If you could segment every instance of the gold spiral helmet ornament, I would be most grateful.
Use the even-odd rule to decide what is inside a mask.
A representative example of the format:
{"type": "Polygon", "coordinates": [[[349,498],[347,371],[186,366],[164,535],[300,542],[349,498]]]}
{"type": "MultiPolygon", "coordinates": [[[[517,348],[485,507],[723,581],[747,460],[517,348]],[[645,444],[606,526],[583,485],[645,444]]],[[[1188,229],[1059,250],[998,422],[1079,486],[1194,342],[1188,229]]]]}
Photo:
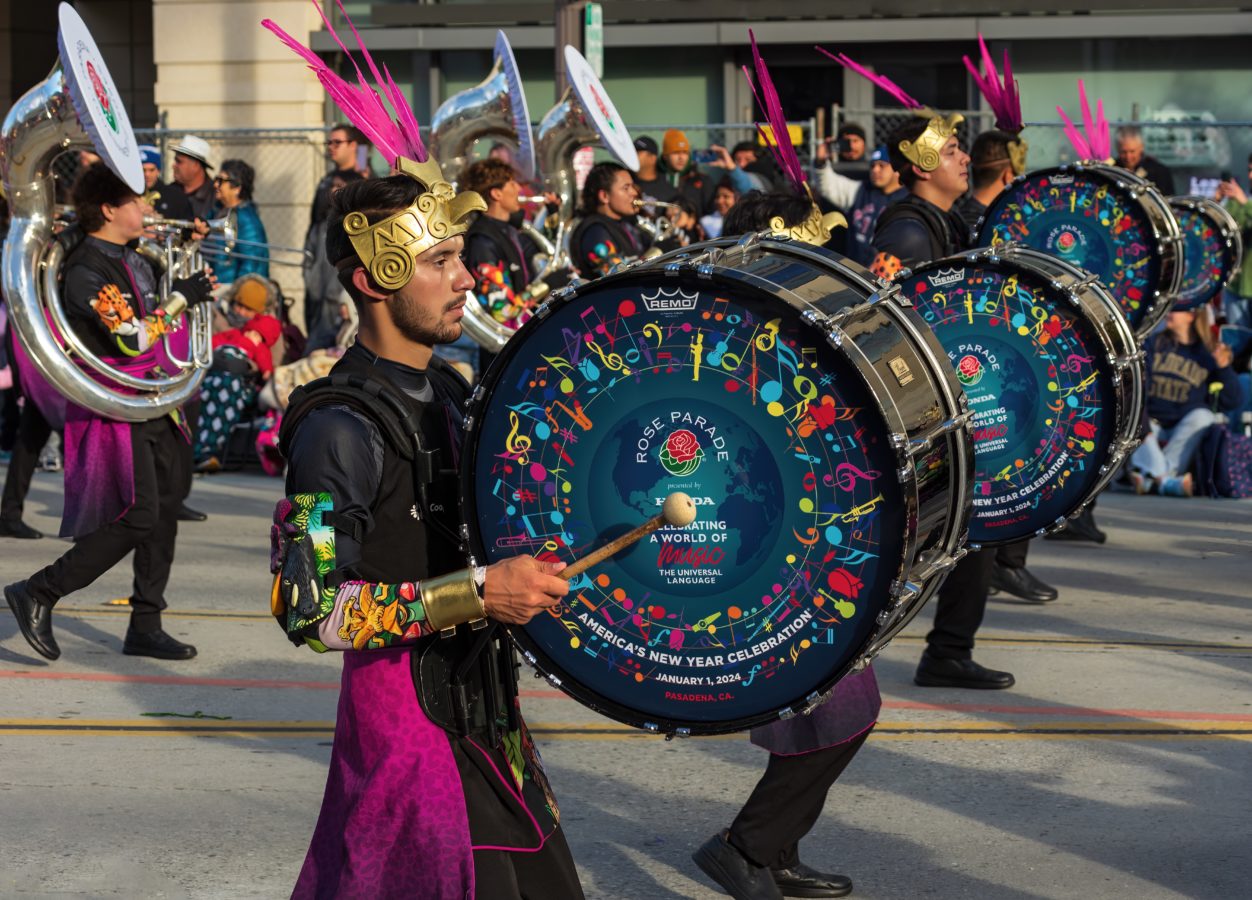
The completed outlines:
{"type": "Polygon", "coordinates": [[[945,116],[926,108],[916,112],[920,115],[929,118],[926,128],[915,141],[901,141],[898,147],[906,159],[926,172],[932,172],[939,168],[941,160],[941,151],[948,140],[957,134],[957,127],[965,119],[958,112],[945,116]]]}
{"type": "Polygon", "coordinates": [[[378,287],[390,292],[399,291],[413,276],[417,258],[428,249],[468,230],[470,213],[485,211],[486,205],[479,194],[469,191],[459,193],[445,180],[439,165],[433,157],[422,163],[400,156],[395,166],[397,173],[411,177],[425,189],[409,207],[376,223],[371,223],[364,213],[353,212],[344,217],[343,226],[360,261],[378,287]]]}

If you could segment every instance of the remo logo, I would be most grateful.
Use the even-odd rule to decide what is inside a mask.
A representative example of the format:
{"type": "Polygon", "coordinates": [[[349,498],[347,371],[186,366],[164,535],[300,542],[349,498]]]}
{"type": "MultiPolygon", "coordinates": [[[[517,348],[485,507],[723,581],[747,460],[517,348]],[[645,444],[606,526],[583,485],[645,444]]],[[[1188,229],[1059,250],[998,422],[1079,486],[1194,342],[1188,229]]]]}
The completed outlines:
{"type": "Polygon", "coordinates": [[[691,475],[698,469],[705,457],[697,437],[691,430],[682,429],[673,432],[668,436],[659,453],[659,458],[666,471],[675,476],[684,477],[691,475]]]}
{"type": "Polygon", "coordinates": [[[979,358],[973,355],[964,355],[957,364],[957,373],[958,379],[963,386],[969,387],[975,385],[981,380],[983,373],[983,363],[979,358]]]}
{"type": "Polygon", "coordinates": [[[91,61],[86,62],[86,71],[91,81],[98,101],[103,111],[110,128],[116,132],[118,128],[116,115],[111,106],[106,88],[91,61]]]}

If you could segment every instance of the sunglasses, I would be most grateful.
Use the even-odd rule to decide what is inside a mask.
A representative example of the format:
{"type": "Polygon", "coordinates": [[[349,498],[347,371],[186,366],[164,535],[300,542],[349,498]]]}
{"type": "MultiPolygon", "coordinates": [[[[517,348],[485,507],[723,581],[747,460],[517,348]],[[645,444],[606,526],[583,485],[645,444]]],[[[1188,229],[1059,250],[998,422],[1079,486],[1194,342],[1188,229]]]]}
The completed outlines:
{"type": "Polygon", "coordinates": [[[213,180],[213,184],[218,185],[225,184],[229,184],[234,186],[238,186],[238,182],[231,178],[218,175],[213,180]]]}

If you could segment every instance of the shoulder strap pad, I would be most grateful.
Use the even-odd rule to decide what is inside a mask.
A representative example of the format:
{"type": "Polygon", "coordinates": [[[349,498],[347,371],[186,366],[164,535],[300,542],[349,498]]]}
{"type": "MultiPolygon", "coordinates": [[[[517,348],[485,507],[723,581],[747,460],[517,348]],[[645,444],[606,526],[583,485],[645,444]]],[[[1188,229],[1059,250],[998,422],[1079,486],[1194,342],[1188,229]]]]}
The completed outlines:
{"type": "Polygon", "coordinates": [[[344,405],[366,416],[380,428],[385,439],[406,459],[412,459],[416,451],[420,449],[420,418],[393,391],[377,380],[354,373],[333,373],[301,386],[292,392],[280,429],[279,448],[286,447],[298,424],[313,410],[330,405],[344,405]]]}

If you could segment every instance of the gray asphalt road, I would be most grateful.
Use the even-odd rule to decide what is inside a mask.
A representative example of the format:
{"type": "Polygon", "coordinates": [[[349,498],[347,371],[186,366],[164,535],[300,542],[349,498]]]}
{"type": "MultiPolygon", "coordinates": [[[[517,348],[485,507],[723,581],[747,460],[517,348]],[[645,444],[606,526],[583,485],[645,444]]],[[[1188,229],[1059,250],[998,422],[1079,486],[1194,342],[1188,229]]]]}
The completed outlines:
{"type": "MultiPolygon", "coordinates": [[[[1107,546],[1037,541],[1030,567],[1062,592],[1048,607],[992,601],[975,656],[1018,677],[1015,690],[990,693],[916,688],[910,680],[930,614],[924,612],[875,664],[887,703],[880,727],[830,795],[825,814],[801,848],[806,862],[851,874],[862,898],[1227,898],[1248,895],[1246,870],[1252,858],[1252,587],[1252,502],[1102,497],[1097,516],[1111,537],[1107,546]]],[[[120,656],[127,611],[106,603],[129,592],[125,566],[59,606],[55,624],[65,655],[51,666],[31,653],[6,611],[0,612],[0,897],[282,897],[291,889],[321,802],[336,697],[338,658],[292,649],[268,616],[268,527],[278,482],[228,474],[198,482],[192,500],[212,515],[206,523],[182,526],[166,628],[201,648],[194,662],[168,663],[120,656]]],[[[688,853],[732,817],[764,766],[764,755],[739,736],[669,742],[628,731],[534,681],[523,698],[563,808],[563,819],[590,898],[709,898],[720,896],[690,862],[688,853]]],[[[0,539],[0,576],[7,584],[57,556],[66,545],[55,539],[28,542],[0,539]]],[[[62,501],[58,476],[37,475],[27,521],[53,533],[62,501]]]]}

